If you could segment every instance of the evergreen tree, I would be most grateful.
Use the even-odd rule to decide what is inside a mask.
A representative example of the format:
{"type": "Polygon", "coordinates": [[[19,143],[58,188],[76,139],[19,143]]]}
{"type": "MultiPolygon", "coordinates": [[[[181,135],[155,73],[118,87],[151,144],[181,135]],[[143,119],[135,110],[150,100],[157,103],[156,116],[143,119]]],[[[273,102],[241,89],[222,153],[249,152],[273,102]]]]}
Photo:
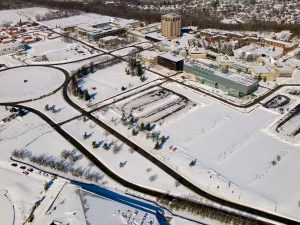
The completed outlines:
{"type": "Polygon", "coordinates": [[[86,131],[83,136],[83,137],[85,141],[88,137],[88,135],[86,131]]]}
{"type": "Polygon", "coordinates": [[[138,76],[142,76],[143,74],[142,66],[141,65],[139,61],[136,66],[136,75],[138,76]]]}
{"type": "Polygon", "coordinates": [[[84,90],[83,94],[83,98],[85,101],[89,101],[91,98],[90,93],[89,95],[88,90],[84,90]]]}
{"type": "Polygon", "coordinates": [[[91,74],[92,72],[93,74],[96,70],[95,71],[95,66],[93,62],[91,62],[90,67],[91,74]]]}
{"type": "Polygon", "coordinates": [[[142,122],[140,125],[140,129],[142,132],[145,128],[145,124],[142,122]]]}
{"type": "Polygon", "coordinates": [[[156,142],[155,147],[156,150],[159,150],[161,147],[162,146],[158,143],[160,142],[156,142]]]}

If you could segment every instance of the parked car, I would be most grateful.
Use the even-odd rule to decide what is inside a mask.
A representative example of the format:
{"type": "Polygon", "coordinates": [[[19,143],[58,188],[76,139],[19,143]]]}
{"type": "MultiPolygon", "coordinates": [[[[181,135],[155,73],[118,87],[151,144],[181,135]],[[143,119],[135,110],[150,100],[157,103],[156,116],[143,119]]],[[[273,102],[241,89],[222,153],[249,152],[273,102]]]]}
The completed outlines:
{"type": "Polygon", "coordinates": [[[10,165],[16,167],[17,165],[17,163],[13,163],[10,165]]]}
{"type": "Polygon", "coordinates": [[[33,168],[28,168],[27,171],[32,172],[33,172],[33,168]]]}
{"type": "Polygon", "coordinates": [[[21,169],[26,169],[26,166],[20,166],[21,169]]]}

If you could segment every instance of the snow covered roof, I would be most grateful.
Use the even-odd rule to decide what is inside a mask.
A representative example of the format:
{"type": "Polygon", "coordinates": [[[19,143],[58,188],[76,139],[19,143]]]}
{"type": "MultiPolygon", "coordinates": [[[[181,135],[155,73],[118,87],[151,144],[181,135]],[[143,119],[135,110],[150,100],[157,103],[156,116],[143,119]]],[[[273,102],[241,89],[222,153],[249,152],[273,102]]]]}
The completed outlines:
{"type": "Polygon", "coordinates": [[[258,65],[256,66],[252,66],[252,68],[253,72],[257,74],[261,74],[268,73],[272,71],[272,68],[268,66],[262,65],[258,65]]]}
{"type": "Polygon", "coordinates": [[[206,52],[205,48],[195,47],[189,50],[190,54],[205,54],[206,52]]]}
{"type": "Polygon", "coordinates": [[[162,33],[152,32],[154,33],[149,33],[144,36],[157,40],[162,41],[163,41],[167,39],[160,34],[162,33]]]}
{"type": "Polygon", "coordinates": [[[114,40],[118,38],[118,36],[107,36],[99,39],[100,40],[107,41],[114,40]]]}
{"type": "Polygon", "coordinates": [[[142,52],[141,51],[140,56],[142,56],[144,58],[148,59],[152,59],[157,57],[159,54],[154,51],[151,51],[147,50],[142,52]]]}
{"type": "Polygon", "coordinates": [[[216,69],[210,67],[198,61],[197,62],[193,61],[193,63],[188,62],[184,64],[186,65],[184,66],[196,67],[197,69],[197,67],[207,71],[212,75],[210,76],[215,76],[217,80],[218,79],[225,79],[231,81],[232,81],[235,83],[237,83],[247,87],[251,87],[253,85],[257,83],[257,81],[247,76],[243,76],[235,73],[230,72],[228,73],[224,73],[216,69]]]}
{"type": "Polygon", "coordinates": [[[180,15],[175,13],[168,13],[170,14],[166,14],[161,17],[170,18],[170,19],[173,18],[180,17],[180,15]]]}
{"type": "Polygon", "coordinates": [[[184,60],[184,58],[179,56],[176,56],[170,53],[165,53],[159,56],[166,59],[167,59],[174,62],[178,62],[184,60]]]}

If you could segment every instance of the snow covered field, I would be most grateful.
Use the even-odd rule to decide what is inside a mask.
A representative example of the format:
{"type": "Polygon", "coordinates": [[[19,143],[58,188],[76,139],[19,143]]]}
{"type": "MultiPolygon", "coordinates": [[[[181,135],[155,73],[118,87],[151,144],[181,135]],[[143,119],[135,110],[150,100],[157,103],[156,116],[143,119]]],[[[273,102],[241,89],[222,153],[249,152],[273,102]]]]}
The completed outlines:
{"type": "Polygon", "coordinates": [[[0,207],[1,209],[5,209],[5,214],[1,215],[1,223],[6,224],[13,224],[14,220],[14,210],[12,202],[8,199],[7,195],[7,191],[5,190],[1,190],[0,188],[0,207]]]}
{"type": "Polygon", "coordinates": [[[21,149],[29,151],[33,155],[39,156],[43,155],[51,158],[55,161],[58,161],[62,159],[61,155],[64,150],[71,152],[73,151],[80,159],[73,164],[74,168],[81,168],[86,171],[88,170],[92,173],[94,171],[104,176],[100,181],[101,184],[115,187],[115,183],[110,178],[106,176],[97,168],[86,158],[71,145],[71,144],[55,131],[47,124],[37,116],[29,112],[21,121],[16,119],[0,126],[0,161],[8,161],[10,157],[13,150],[21,150],[21,149]]]}
{"type": "MultiPolygon", "coordinates": [[[[122,62],[103,69],[98,70],[94,73],[89,75],[81,81],[80,86],[84,89],[89,90],[90,94],[95,94],[93,99],[92,104],[95,104],[102,101],[106,99],[122,93],[122,87],[126,87],[126,90],[130,90],[159,78],[157,75],[147,72],[146,73],[147,80],[144,82],[141,81],[139,77],[135,76],[127,75],[125,69],[128,63],[122,62]]],[[[71,96],[73,100],[77,102],[78,104],[82,104],[82,101],[80,101],[73,96],[71,96]]]]}
{"type": "Polygon", "coordinates": [[[57,123],[62,122],[69,119],[74,117],[80,115],[80,113],[68,104],[67,104],[63,98],[62,93],[61,91],[58,92],[46,98],[43,98],[39,100],[31,102],[25,103],[24,105],[37,109],[48,116],[50,118],[55,122],[57,123]],[[49,108],[54,106],[54,110],[46,110],[45,108],[48,103],[49,108]]]}
{"type": "MultiPolygon", "coordinates": [[[[295,213],[299,210],[300,194],[299,190],[300,180],[292,171],[298,171],[300,167],[297,163],[300,157],[299,146],[290,144],[277,138],[270,132],[268,127],[275,121],[279,119],[280,115],[264,108],[260,107],[249,113],[242,113],[198,95],[198,98],[195,93],[177,85],[170,84],[164,86],[175,90],[181,94],[198,99],[201,106],[165,123],[156,128],[162,133],[171,137],[160,151],[152,149],[154,145],[151,140],[147,140],[145,135],[130,136],[130,138],[167,164],[204,189],[219,196],[257,207],[291,216],[300,217],[295,213]],[[192,160],[196,160],[195,166],[190,166],[192,160]],[[283,174],[290,174],[289,177],[283,174]]],[[[116,120],[112,123],[110,118],[118,114],[111,108],[109,113],[103,114],[99,112],[95,114],[122,133],[128,135],[128,129],[116,120]]]]}
{"type": "Polygon", "coordinates": [[[29,177],[23,174],[19,174],[2,168],[2,164],[0,161],[0,175],[1,179],[0,186],[0,192],[1,196],[0,200],[1,212],[1,224],[10,225],[14,220],[14,224],[22,224],[28,217],[33,206],[36,201],[40,199],[40,193],[43,189],[43,182],[29,177]],[[8,199],[4,199],[6,198],[2,194],[6,194],[8,199]]]}
{"type": "Polygon", "coordinates": [[[153,188],[165,192],[169,192],[180,195],[185,196],[189,195],[191,192],[181,185],[177,185],[176,181],[158,167],[133,150],[128,146],[120,141],[91,121],[84,122],[83,117],[63,125],[63,129],[73,136],[75,138],[86,148],[90,150],[99,160],[116,173],[127,180],[140,185],[153,188]],[[110,149],[104,149],[105,142],[106,144],[111,145],[110,149]],[[96,149],[92,146],[94,141],[99,145],[96,149]],[[84,135],[85,131],[89,137],[84,140],[84,135]]]}
{"type": "Polygon", "coordinates": [[[19,68],[16,68],[3,71],[0,71],[0,102],[10,102],[26,100],[37,98],[43,95],[51,93],[61,85],[62,85],[65,79],[64,74],[60,71],[54,68],[46,67],[23,67],[19,68]]]}
{"type": "Polygon", "coordinates": [[[20,20],[25,21],[31,20],[35,20],[36,15],[43,15],[50,11],[48,10],[50,9],[38,7],[35,7],[31,8],[18,9],[10,10],[6,10],[0,11],[0,25],[6,23],[18,23],[20,20]]]}

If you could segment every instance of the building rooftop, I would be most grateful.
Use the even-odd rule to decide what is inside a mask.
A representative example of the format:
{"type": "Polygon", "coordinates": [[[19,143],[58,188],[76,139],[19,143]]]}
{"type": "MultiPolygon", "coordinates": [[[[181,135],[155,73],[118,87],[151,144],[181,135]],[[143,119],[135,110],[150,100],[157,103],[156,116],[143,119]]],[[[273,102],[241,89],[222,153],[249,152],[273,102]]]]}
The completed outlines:
{"type": "Polygon", "coordinates": [[[156,58],[159,54],[154,51],[151,51],[148,50],[141,52],[140,55],[145,58],[147,59],[151,59],[156,58]]]}
{"type": "Polygon", "coordinates": [[[254,73],[259,74],[268,73],[272,71],[272,70],[269,66],[261,65],[256,65],[258,66],[253,66],[252,69],[254,73]]]}
{"type": "Polygon", "coordinates": [[[246,76],[244,76],[234,73],[228,72],[230,73],[223,73],[220,71],[216,69],[211,68],[208,66],[199,62],[195,63],[195,62],[191,63],[185,63],[185,65],[193,67],[197,67],[204,70],[209,71],[210,74],[212,75],[226,79],[242,85],[248,87],[250,87],[258,82],[255,80],[245,75],[246,76]]]}
{"type": "Polygon", "coordinates": [[[184,58],[179,56],[176,56],[170,53],[165,53],[159,56],[166,59],[167,59],[174,62],[178,62],[184,60],[184,58]]]}
{"type": "Polygon", "coordinates": [[[169,18],[172,19],[170,18],[182,17],[178,14],[174,13],[168,13],[170,14],[166,14],[161,17],[165,18],[169,18]]]}

